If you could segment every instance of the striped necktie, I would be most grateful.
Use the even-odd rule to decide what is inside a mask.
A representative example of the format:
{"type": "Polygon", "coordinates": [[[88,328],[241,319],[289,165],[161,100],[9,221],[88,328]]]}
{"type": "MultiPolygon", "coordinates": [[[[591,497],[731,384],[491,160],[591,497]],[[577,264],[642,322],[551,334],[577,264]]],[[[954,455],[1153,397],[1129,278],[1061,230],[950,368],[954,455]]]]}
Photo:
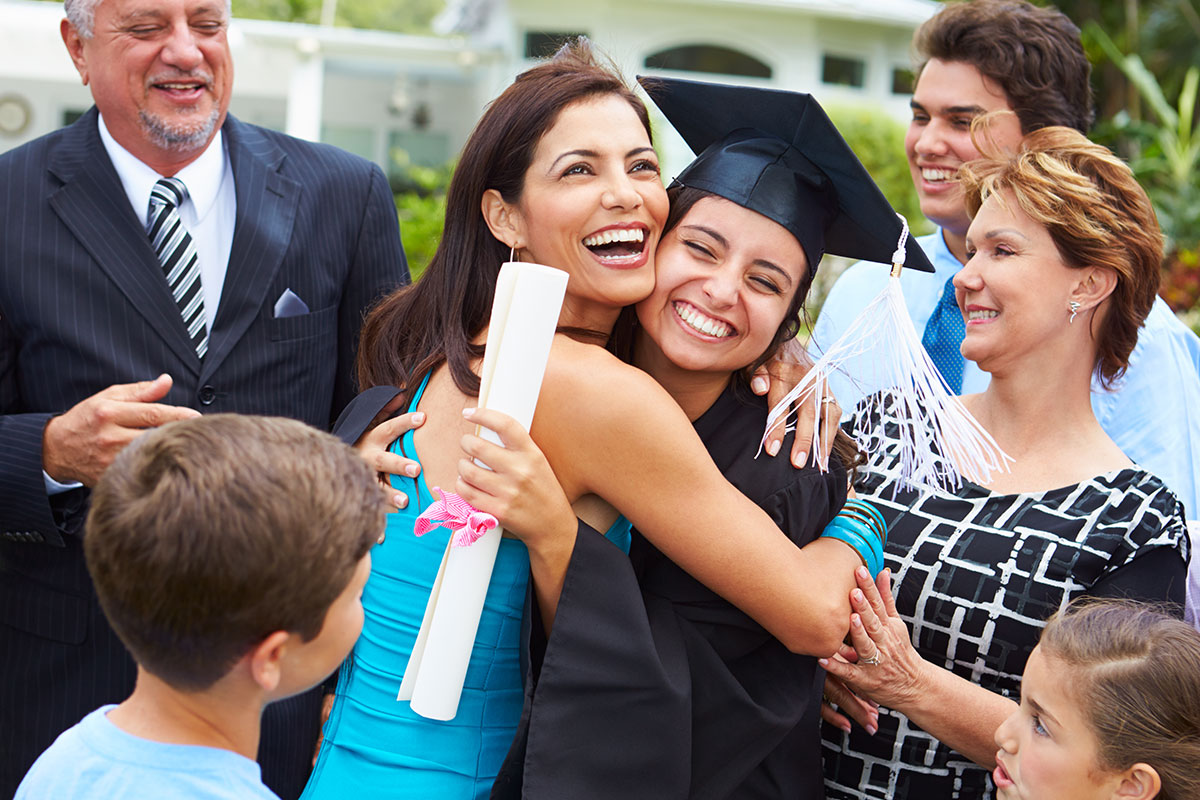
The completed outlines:
{"type": "Polygon", "coordinates": [[[183,182],[175,178],[162,178],[152,188],[149,205],[150,219],[148,234],[197,355],[203,359],[208,347],[208,337],[197,253],[191,236],[183,226],[178,209],[188,192],[183,182]]]}
{"type": "Polygon", "coordinates": [[[961,348],[965,333],[965,325],[962,314],[957,305],[952,275],[946,282],[943,294],[932,314],[925,328],[922,339],[922,343],[930,357],[952,391],[956,394],[961,394],[964,365],[961,348]]]}

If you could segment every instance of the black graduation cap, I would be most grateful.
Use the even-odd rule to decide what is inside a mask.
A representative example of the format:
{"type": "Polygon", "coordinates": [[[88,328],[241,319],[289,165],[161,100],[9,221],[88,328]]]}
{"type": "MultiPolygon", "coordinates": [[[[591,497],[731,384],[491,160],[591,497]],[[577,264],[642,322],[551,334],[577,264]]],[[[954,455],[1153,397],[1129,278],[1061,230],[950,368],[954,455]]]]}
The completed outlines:
{"type": "MultiPolygon", "coordinates": [[[[904,227],[897,214],[812,95],[773,89],[727,85],[668,78],[638,76],[638,80],[698,157],[675,180],[680,184],[709,191],[774,220],[793,233],[802,246],[814,270],[823,253],[890,264],[904,227]]],[[[934,268],[918,245],[908,240],[904,267],[932,273],[934,268]]]]}

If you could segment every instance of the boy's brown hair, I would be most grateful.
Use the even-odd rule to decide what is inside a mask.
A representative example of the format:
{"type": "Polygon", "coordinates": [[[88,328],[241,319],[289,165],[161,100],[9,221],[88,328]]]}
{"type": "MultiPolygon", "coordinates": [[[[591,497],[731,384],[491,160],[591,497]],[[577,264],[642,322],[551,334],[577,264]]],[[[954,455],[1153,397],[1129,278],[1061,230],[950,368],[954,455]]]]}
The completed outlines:
{"type": "Polygon", "coordinates": [[[949,4],[919,27],[912,42],[920,63],[919,72],[929,60],[968,63],[1002,88],[1025,133],[1053,125],[1071,127],[1086,134],[1093,120],[1092,93],[1089,80],[1091,67],[1083,50],[1078,27],[1056,8],[1040,8],[1024,0],[974,0],[949,4]]]}
{"type": "Polygon", "coordinates": [[[165,425],[140,437],[116,457],[94,491],[84,539],[85,556],[102,606],[115,631],[142,667],[179,690],[207,689],[268,634],[280,630],[297,633],[307,642],[320,631],[328,608],[349,583],[359,561],[377,540],[384,526],[385,502],[371,470],[355,452],[333,437],[294,420],[254,416],[214,415],[165,425]]]}

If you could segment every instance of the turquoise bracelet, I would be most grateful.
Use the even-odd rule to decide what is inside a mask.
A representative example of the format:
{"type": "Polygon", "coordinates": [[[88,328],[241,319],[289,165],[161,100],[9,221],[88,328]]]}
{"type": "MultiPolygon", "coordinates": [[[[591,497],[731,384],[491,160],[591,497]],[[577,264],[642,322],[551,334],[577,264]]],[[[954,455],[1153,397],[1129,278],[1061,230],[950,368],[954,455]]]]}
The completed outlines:
{"type": "Polygon", "coordinates": [[[869,534],[865,536],[854,526],[845,524],[845,518],[836,518],[822,532],[821,537],[836,539],[846,544],[856,551],[873,578],[879,574],[883,567],[882,551],[870,541],[875,538],[869,534]]]}
{"type": "Polygon", "coordinates": [[[887,526],[881,514],[871,503],[856,499],[849,499],[838,514],[825,528],[821,536],[838,539],[854,549],[859,555],[874,579],[884,567],[884,557],[883,548],[887,538],[887,526]]]}
{"type": "Polygon", "coordinates": [[[868,524],[879,539],[882,544],[886,546],[887,536],[887,526],[882,515],[872,503],[855,498],[847,500],[839,514],[842,515],[858,517],[868,524]]]}

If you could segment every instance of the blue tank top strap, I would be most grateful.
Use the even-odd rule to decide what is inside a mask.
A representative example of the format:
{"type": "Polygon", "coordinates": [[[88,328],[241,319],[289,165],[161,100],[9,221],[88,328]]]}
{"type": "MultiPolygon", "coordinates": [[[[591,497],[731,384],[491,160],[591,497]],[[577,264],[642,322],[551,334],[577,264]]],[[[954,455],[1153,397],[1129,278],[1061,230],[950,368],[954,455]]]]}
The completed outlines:
{"type": "Polygon", "coordinates": [[[631,545],[632,527],[632,523],[621,514],[613,523],[610,527],[604,534],[605,537],[628,555],[631,545]]]}
{"type": "MultiPolygon", "coordinates": [[[[388,449],[393,453],[407,456],[416,453],[414,441],[414,430],[409,430],[392,442],[388,449]]],[[[427,373],[410,399],[406,413],[410,413],[416,410],[430,379],[432,373],[427,373]]],[[[421,488],[418,482],[405,476],[391,475],[390,482],[393,488],[407,490],[407,484],[411,484],[414,489],[419,493],[421,488]]],[[[415,498],[418,502],[421,498],[415,498]]]]}

